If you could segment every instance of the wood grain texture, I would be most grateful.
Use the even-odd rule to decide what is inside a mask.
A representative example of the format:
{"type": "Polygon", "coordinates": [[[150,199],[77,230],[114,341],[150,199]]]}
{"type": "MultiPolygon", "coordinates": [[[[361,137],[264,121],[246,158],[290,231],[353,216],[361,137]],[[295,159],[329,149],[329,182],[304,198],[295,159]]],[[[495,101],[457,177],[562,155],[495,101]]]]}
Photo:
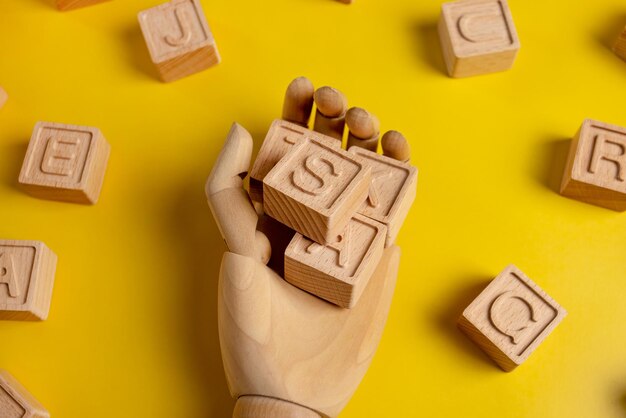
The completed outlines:
{"type": "Polygon", "coordinates": [[[151,58],[164,82],[174,81],[212,67],[220,62],[220,58],[215,41],[207,22],[199,0],[173,0],[167,3],[148,9],[139,13],[138,18],[151,58]]]}
{"type": "Polygon", "coordinates": [[[57,256],[42,242],[30,241],[0,240],[0,319],[17,320],[45,320],[48,316],[51,300],[57,261],[57,256]]]}
{"type": "Polygon", "coordinates": [[[626,211],[626,128],[594,120],[588,119],[583,122],[581,127],[572,141],[561,186],[561,194],[575,199],[617,211],[626,211]]]}
{"type": "Polygon", "coordinates": [[[300,406],[293,403],[273,398],[258,396],[243,396],[237,399],[233,414],[233,418],[320,418],[319,414],[305,407],[300,406]]]}
{"type": "Polygon", "coordinates": [[[306,138],[312,138],[323,142],[333,147],[340,148],[342,143],[335,139],[288,121],[278,119],[273,121],[258,153],[250,172],[250,183],[249,190],[251,198],[255,201],[259,202],[263,202],[263,179],[272,169],[291,149],[296,144],[306,138]]]}
{"type": "Polygon", "coordinates": [[[306,138],[290,150],[267,175],[263,181],[264,209],[268,215],[320,244],[332,243],[343,230],[367,196],[372,171],[360,158],[342,149],[330,146],[317,139],[306,138]]]}
{"type": "Polygon", "coordinates": [[[35,126],[20,173],[19,182],[24,190],[34,196],[39,198],[85,204],[94,204],[98,201],[103,182],[110,151],[110,146],[98,128],[45,122],[39,122],[35,126]]]}
{"type": "Polygon", "coordinates": [[[624,60],[626,60],[626,27],[625,27],[620,34],[616,40],[613,46],[613,50],[618,56],[624,60]]]}
{"type": "Polygon", "coordinates": [[[14,377],[5,370],[0,369],[0,417],[5,418],[50,418],[50,414],[45,409],[14,377]]]}
{"type": "Polygon", "coordinates": [[[314,87],[312,82],[306,77],[298,77],[290,83],[286,90],[283,107],[282,119],[299,125],[307,128],[311,113],[314,100],[314,87]]]}
{"type": "Polygon", "coordinates": [[[393,244],[407,216],[416,196],[418,170],[409,164],[386,157],[359,147],[351,147],[349,152],[358,156],[370,166],[372,175],[367,198],[360,208],[359,213],[383,224],[387,227],[385,247],[393,244]]]}
{"type": "Polygon", "coordinates": [[[463,0],[443,4],[438,27],[444,58],[450,77],[466,77],[502,71],[510,69],[514,63],[520,44],[508,4],[506,0],[463,0]]]}
{"type": "Polygon", "coordinates": [[[327,417],[336,417],[348,402],[369,367],[383,332],[395,285],[399,259],[399,248],[394,246],[386,249],[358,304],[351,310],[342,309],[292,286],[267,267],[251,258],[225,252],[221,265],[218,296],[218,319],[221,349],[228,385],[232,396],[256,395],[280,399],[310,408],[327,417]]]}
{"type": "Polygon", "coordinates": [[[411,154],[410,147],[408,142],[402,133],[394,130],[389,130],[381,137],[381,146],[384,156],[403,162],[409,162],[411,154]]]}
{"type": "Polygon", "coordinates": [[[8,95],[6,91],[0,86],[0,109],[4,106],[8,99],[8,95]]]}
{"type": "Polygon", "coordinates": [[[511,371],[526,360],[530,355],[566,316],[567,312],[514,265],[510,265],[498,275],[476,299],[464,311],[458,322],[459,328],[476,343],[505,371],[511,371]]]}
{"type": "Polygon", "coordinates": [[[344,308],[351,308],[355,306],[380,260],[385,244],[387,228],[382,224],[360,215],[355,215],[335,242],[322,246],[300,234],[296,234],[284,253],[285,261],[285,280],[297,287],[344,308]]]}
{"type": "Polygon", "coordinates": [[[84,7],[93,5],[107,1],[111,0],[56,0],[56,7],[62,11],[66,11],[84,7]]]}
{"type": "Polygon", "coordinates": [[[345,125],[345,120],[347,109],[347,101],[344,95],[338,90],[328,86],[324,86],[315,91],[314,96],[314,101],[316,105],[316,113],[314,123],[314,130],[323,134],[334,138],[342,142],[345,125]]]}
{"type": "Polygon", "coordinates": [[[354,146],[360,147],[371,151],[376,152],[378,148],[379,136],[379,122],[376,116],[359,107],[353,107],[348,110],[346,114],[346,124],[348,128],[347,146],[345,147],[348,149],[354,146]]]}

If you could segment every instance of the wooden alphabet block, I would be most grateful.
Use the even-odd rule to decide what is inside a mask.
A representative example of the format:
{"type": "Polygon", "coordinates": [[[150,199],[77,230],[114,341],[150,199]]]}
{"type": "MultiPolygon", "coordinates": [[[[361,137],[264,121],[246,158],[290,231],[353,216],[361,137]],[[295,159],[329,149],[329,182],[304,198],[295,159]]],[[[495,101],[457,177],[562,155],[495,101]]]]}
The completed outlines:
{"type": "Polygon", "coordinates": [[[48,315],[51,299],[57,260],[57,256],[42,242],[30,241],[0,240],[0,319],[23,320],[45,320],[48,315]]]}
{"type": "Polygon", "coordinates": [[[409,164],[386,157],[360,147],[355,146],[350,148],[349,152],[359,156],[371,166],[371,180],[367,198],[359,210],[360,214],[384,224],[387,228],[387,233],[385,247],[392,246],[416,196],[417,174],[417,169],[409,164]]]}
{"type": "Polygon", "coordinates": [[[571,143],[569,154],[561,186],[561,194],[579,200],[618,211],[626,211],[626,128],[589,119],[584,121],[581,127],[571,143]]]}
{"type": "Polygon", "coordinates": [[[5,418],[50,418],[50,414],[45,409],[14,377],[4,370],[0,370],[0,417],[5,418]]]}
{"type": "Polygon", "coordinates": [[[332,147],[317,139],[307,138],[292,148],[266,176],[263,181],[264,207],[265,213],[293,229],[321,244],[332,243],[343,230],[367,196],[371,176],[369,167],[358,157],[340,148],[332,147]]]}
{"type": "Polygon", "coordinates": [[[19,178],[19,182],[28,193],[40,198],[86,204],[95,204],[98,200],[102,185],[110,151],[110,147],[100,130],[95,128],[43,122],[38,122],[33,132],[19,178]]]}
{"type": "Polygon", "coordinates": [[[511,371],[526,360],[529,356],[565,317],[567,312],[514,265],[510,265],[497,276],[475,300],[464,311],[458,322],[459,328],[476,343],[505,371],[511,371]]]}
{"type": "Polygon", "coordinates": [[[356,304],[378,264],[383,252],[387,227],[362,215],[355,215],[350,221],[344,230],[333,243],[323,246],[299,234],[294,237],[285,251],[285,280],[297,287],[344,308],[351,308],[356,304]]]}
{"type": "Polygon", "coordinates": [[[0,108],[2,108],[8,99],[8,95],[4,89],[0,86],[0,108]]]}
{"type": "Polygon", "coordinates": [[[280,119],[273,121],[255,160],[250,175],[250,195],[253,201],[263,202],[263,179],[282,158],[296,143],[304,138],[314,138],[319,140],[332,147],[341,148],[341,142],[335,139],[305,128],[299,125],[280,119]]]}
{"type": "Polygon", "coordinates": [[[613,50],[618,56],[624,60],[626,60],[626,27],[625,27],[614,43],[613,50]]]}
{"type": "Polygon", "coordinates": [[[59,10],[66,11],[93,5],[104,2],[110,0],[56,0],[56,5],[59,10]]]}
{"type": "Polygon", "coordinates": [[[507,70],[512,67],[519,48],[520,44],[508,5],[506,0],[463,0],[442,4],[442,12],[438,26],[443,52],[449,75],[453,77],[465,77],[502,71],[507,70]]]}
{"type": "Polygon", "coordinates": [[[167,82],[174,81],[209,68],[219,63],[220,58],[215,41],[207,22],[199,0],[173,0],[167,3],[140,12],[138,16],[141,28],[152,59],[163,81],[167,82]]]}

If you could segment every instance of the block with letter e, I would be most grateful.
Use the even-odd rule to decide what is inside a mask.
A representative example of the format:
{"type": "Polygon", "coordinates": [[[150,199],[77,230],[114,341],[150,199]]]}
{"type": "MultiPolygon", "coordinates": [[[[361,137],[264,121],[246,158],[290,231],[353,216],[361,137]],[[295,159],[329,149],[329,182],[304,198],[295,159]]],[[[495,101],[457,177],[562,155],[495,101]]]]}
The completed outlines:
{"type": "Polygon", "coordinates": [[[582,201],[618,211],[626,211],[626,128],[601,122],[595,120],[587,119],[583,123],[577,134],[572,141],[561,186],[561,194],[582,201]]]}
{"type": "Polygon", "coordinates": [[[19,178],[19,182],[26,191],[32,195],[40,198],[86,204],[95,204],[98,200],[103,182],[110,151],[110,147],[100,130],[95,128],[43,122],[38,122],[33,132],[19,178]]]}

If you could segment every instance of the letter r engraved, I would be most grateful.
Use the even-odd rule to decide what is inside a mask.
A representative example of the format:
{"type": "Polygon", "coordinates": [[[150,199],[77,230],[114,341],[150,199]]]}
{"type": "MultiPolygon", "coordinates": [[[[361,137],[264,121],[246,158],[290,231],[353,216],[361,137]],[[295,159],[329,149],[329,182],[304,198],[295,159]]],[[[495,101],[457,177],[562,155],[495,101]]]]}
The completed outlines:
{"type": "Polygon", "coordinates": [[[0,285],[5,285],[8,287],[8,291],[9,297],[14,298],[20,296],[20,294],[15,275],[15,270],[12,255],[5,253],[0,253],[0,285]]]}
{"type": "Polygon", "coordinates": [[[292,173],[292,182],[295,187],[305,193],[314,196],[321,196],[332,190],[333,185],[329,177],[333,178],[339,177],[342,173],[338,171],[334,163],[325,157],[320,157],[313,155],[309,155],[304,161],[303,166],[296,168],[292,173]],[[313,187],[305,182],[303,171],[318,182],[320,185],[317,187],[313,187]],[[326,175],[321,171],[324,166],[328,167],[326,171],[328,174],[326,175]]]}
{"type": "Polygon", "coordinates": [[[191,39],[192,33],[190,29],[189,21],[187,15],[182,7],[177,7],[174,11],[175,18],[180,30],[180,37],[174,37],[171,35],[167,35],[163,38],[167,44],[173,47],[179,47],[184,45],[188,43],[191,39]]]}
{"type": "Polygon", "coordinates": [[[47,145],[41,163],[41,171],[48,174],[63,176],[72,176],[75,164],[73,164],[77,156],[76,150],[80,146],[81,142],[80,138],[72,137],[50,137],[47,142],[47,145]]]}
{"type": "Polygon", "coordinates": [[[622,182],[626,181],[626,144],[618,142],[605,134],[597,134],[594,139],[594,144],[588,170],[592,174],[596,173],[601,160],[603,160],[614,164],[616,169],[615,180],[622,182]],[[613,149],[619,149],[619,153],[610,153],[606,150],[607,145],[611,145],[613,149]]]}
{"type": "Polygon", "coordinates": [[[537,322],[536,314],[532,305],[522,296],[511,291],[506,291],[498,296],[492,303],[489,310],[489,317],[492,324],[497,331],[511,339],[512,344],[517,345],[527,329],[537,322]]]}
{"type": "MultiPolygon", "coordinates": [[[[335,250],[338,254],[337,261],[337,265],[342,268],[346,266],[349,261],[350,257],[350,246],[351,226],[349,223],[344,232],[338,237],[336,242],[326,245],[326,247],[335,250]]],[[[320,251],[324,246],[314,242],[307,247],[306,252],[310,254],[314,254],[320,251]]]]}

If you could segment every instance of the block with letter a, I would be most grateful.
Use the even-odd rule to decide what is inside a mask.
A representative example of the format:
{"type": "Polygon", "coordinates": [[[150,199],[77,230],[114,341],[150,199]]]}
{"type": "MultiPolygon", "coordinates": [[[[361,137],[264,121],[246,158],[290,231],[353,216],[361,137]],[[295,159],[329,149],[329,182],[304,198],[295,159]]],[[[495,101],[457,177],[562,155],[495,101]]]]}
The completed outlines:
{"type": "Polygon", "coordinates": [[[34,196],[46,199],[66,201],[75,203],[92,204],[96,203],[99,197],[109,156],[110,147],[100,130],[95,128],[43,122],[39,122],[35,127],[20,174],[19,182],[26,191],[34,196]]]}
{"type": "Polygon", "coordinates": [[[579,200],[618,211],[626,211],[626,128],[589,119],[584,121],[582,125],[572,142],[561,186],[561,194],[579,200]]]}

